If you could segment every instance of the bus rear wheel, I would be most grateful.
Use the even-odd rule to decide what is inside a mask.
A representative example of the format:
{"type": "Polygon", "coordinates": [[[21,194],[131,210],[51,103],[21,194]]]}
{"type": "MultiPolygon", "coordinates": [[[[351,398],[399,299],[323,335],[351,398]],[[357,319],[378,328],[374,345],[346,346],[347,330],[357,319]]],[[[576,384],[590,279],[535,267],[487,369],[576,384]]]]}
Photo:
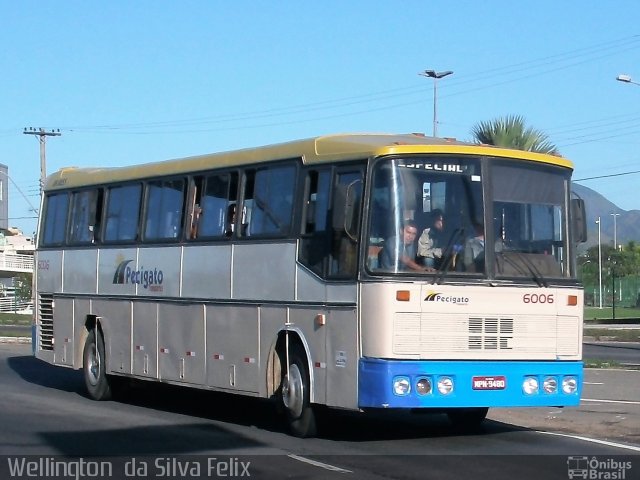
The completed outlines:
{"type": "Polygon", "coordinates": [[[106,374],[105,353],[104,341],[102,335],[98,330],[94,328],[90,331],[85,344],[83,352],[83,371],[86,388],[91,398],[97,400],[108,400],[112,398],[112,393],[109,379],[106,374]]]}
{"type": "Polygon", "coordinates": [[[306,356],[297,345],[290,349],[288,369],[283,369],[282,373],[281,388],[281,402],[289,429],[294,436],[302,438],[311,437],[315,436],[317,432],[316,419],[314,411],[310,403],[310,379],[307,365],[305,361],[306,356]]]}

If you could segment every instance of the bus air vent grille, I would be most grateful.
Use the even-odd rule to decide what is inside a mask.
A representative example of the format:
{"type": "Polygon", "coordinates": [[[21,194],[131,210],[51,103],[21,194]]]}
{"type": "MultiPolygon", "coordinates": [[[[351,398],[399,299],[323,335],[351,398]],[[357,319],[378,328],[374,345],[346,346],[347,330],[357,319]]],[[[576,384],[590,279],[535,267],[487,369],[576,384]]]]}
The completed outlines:
{"type": "Polygon", "coordinates": [[[38,304],[38,313],[40,325],[39,332],[39,344],[41,350],[53,350],[53,309],[54,303],[52,294],[40,294],[38,304]]]}

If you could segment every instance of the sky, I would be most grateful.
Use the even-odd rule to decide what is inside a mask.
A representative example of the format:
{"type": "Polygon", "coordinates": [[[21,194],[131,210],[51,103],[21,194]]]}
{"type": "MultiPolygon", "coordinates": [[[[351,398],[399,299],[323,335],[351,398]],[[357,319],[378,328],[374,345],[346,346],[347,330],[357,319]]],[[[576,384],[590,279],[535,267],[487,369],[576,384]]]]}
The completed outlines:
{"type": "Polygon", "coordinates": [[[605,2],[600,0],[515,2],[503,0],[308,1],[136,0],[44,2],[40,0],[3,1],[0,25],[0,163],[9,166],[9,224],[30,235],[35,231],[39,197],[40,158],[38,136],[22,134],[26,127],[58,132],[62,135],[46,137],[46,173],[65,167],[115,167],[263,145],[335,133],[376,132],[433,134],[433,80],[418,74],[429,69],[455,72],[437,82],[438,135],[470,141],[475,124],[510,115],[523,115],[528,125],[547,134],[563,155],[575,163],[574,179],[605,196],[622,210],[640,209],[640,85],[615,81],[620,73],[640,82],[640,2],[633,0],[605,2]]]}

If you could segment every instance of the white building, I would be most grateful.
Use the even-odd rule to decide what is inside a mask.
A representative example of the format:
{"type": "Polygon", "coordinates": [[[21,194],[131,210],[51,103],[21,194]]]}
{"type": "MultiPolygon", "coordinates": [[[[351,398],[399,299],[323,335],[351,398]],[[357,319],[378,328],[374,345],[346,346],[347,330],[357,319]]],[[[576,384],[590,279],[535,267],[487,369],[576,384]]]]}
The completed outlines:
{"type": "Polygon", "coordinates": [[[32,274],[34,271],[34,256],[35,246],[32,238],[24,235],[18,229],[12,228],[5,229],[0,227],[0,312],[8,312],[29,310],[32,305],[31,301],[21,300],[16,299],[15,292],[15,277],[20,274],[27,273],[32,274]]]}

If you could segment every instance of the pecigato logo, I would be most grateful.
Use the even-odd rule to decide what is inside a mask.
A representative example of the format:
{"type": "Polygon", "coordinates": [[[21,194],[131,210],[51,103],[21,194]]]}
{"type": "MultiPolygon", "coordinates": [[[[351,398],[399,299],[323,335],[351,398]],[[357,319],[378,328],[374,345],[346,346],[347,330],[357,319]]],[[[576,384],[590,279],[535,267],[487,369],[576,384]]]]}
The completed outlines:
{"type": "Polygon", "coordinates": [[[465,305],[469,304],[470,300],[468,297],[462,296],[458,296],[450,294],[444,295],[439,292],[428,292],[424,300],[430,302],[440,302],[444,303],[461,305],[465,305]]]}
{"type": "Polygon", "coordinates": [[[134,260],[130,259],[128,260],[124,260],[119,263],[114,274],[113,280],[113,284],[134,284],[139,285],[148,290],[158,292],[163,291],[163,271],[156,268],[152,269],[146,269],[142,267],[136,270],[132,269],[129,265],[134,260]]]}

